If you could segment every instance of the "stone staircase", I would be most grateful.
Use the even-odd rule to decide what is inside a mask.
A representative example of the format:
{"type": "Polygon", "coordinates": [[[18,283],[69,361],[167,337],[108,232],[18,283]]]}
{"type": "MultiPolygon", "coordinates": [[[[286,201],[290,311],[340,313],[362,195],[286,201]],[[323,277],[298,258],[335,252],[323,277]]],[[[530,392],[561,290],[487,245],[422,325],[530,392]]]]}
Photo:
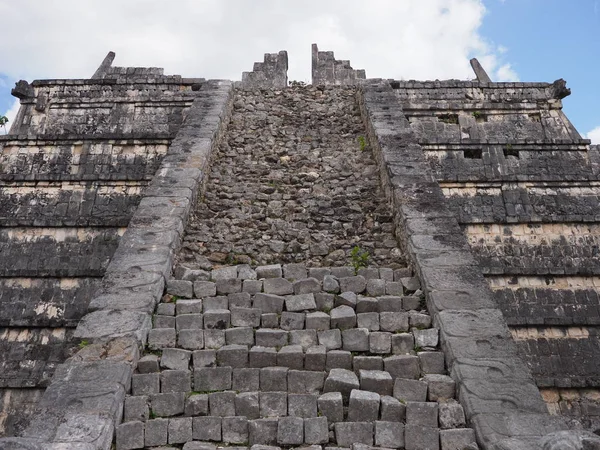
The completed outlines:
{"type": "Polygon", "coordinates": [[[352,448],[477,449],[473,429],[466,428],[464,411],[456,399],[455,381],[447,375],[444,356],[439,347],[439,333],[425,307],[418,278],[413,275],[395,241],[392,222],[379,185],[376,166],[363,137],[365,133],[356,104],[355,89],[310,87],[279,90],[236,90],[234,110],[225,141],[217,151],[204,198],[199,201],[186,231],[182,251],[161,303],[156,308],[146,350],[132,379],[131,395],[125,398],[124,421],[116,430],[117,450],[183,445],[183,449],[212,448],[223,445],[246,448],[307,446],[352,448]]]}

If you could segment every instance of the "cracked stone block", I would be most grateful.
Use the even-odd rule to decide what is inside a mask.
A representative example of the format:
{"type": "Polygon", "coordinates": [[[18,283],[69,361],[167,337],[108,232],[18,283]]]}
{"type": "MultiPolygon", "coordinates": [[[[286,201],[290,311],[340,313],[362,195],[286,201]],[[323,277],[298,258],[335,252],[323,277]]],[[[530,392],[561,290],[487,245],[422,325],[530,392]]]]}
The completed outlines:
{"type": "Polygon", "coordinates": [[[315,312],[311,312],[306,314],[305,321],[305,329],[313,329],[318,331],[329,330],[330,328],[330,316],[324,312],[319,311],[315,312]]]}
{"type": "Polygon", "coordinates": [[[330,327],[341,330],[356,327],[356,315],[354,309],[346,305],[342,305],[331,310],[330,315],[330,327]]]}
{"type": "Polygon", "coordinates": [[[293,285],[294,294],[299,295],[303,294],[318,293],[321,289],[321,284],[318,279],[312,278],[306,278],[302,280],[295,281],[293,285]]]}
{"type": "Polygon", "coordinates": [[[426,427],[437,428],[438,426],[438,404],[434,402],[406,402],[406,425],[417,425],[426,427]]]}
{"type": "Polygon", "coordinates": [[[217,416],[222,417],[235,416],[235,401],[236,393],[231,391],[225,391],[223,392],[216,392],[209,394],[209,407],[211,416],[217,416]]]}
{"type": "Polygon", "coordinates": [[[379,313],[379,303],[377,298],[366,297],[362,296],[358,296],[355,310],[357,314],[370,313],[379,313]]]}
{"type": "Polygon", "coordinates": [[[193,352],[193,365],[195,369],[207,367],[216,367],[216,350],[199,350],[193,352]]]}
{"type": "Polygon", "coordinates": [[[140,421],[133,421],[120,424],[116,430],[116,446],[117,450],[127,450],[140,449],[144,447],[144,423],[140,421]]]}
{"type": "Polygon", "coordinates": [[[412,276],[412,272],[410,268],[406,267],[406,268],[395,269],[394,272],[394,281],[401,281],[401,278],[411,277],[412,276]]]}
{"type": "Polygon", "coordinates": [[[392,334],[387,332],[371,332],[369,335],[369,352],[376,354],[389,354],[391,351],[391,342],[392,334]]]}
{"type": "Polygon", "coordinates": [[[330,392],[319,396],[317,400],[319,413],[323,416],[325,416],[330,423],[343,422],[344,418],[343,398],[341,392],[330,392]]]}
{"type": "Polygon", "coordinates": [[[230,316],[231,314],[229,310],[212,310],[204,313],[204,329],[216,329],[223,330],[230,327],[230,316]]]}
{"type": "Polygon", "coordinates": [[[203,303],[201,299],[195,299],[185,300],[179,299],[175,305],[176,307],[176,315],[191,314],[201,314],[203,311],[203,303]]]}
{"type": "Polygon", "coordinates": [[[392,343],[391,341],[392,349],[392,353],[399,355],[405,355],[409,354],[413,351],[415,346],[414,341],[414,336],[410,333],[401,333],[399,334],[394,334],[392,337],[392,343]]]}
{"type": "Polygon", "coordinates": [[[167,294],[173,295],[182,298],[188,298],[188,299],[193,297],[193,284],[191,281],[177,280],[171,279],[167,281],[167,294]]]}
{"type": "Polygon", "coordinates": [[[165,348],[174,347],[176,344],[176,330],[172,328],[155,328],[148,331],[148,346],[150,349],[159,350],[165,348]]]}
{"type": "Polygon", "coordinates": [[[357,272],[357,275],[363,276],[367,281],[373,279],[379,279],[379,271],[377,268],[367,267],[362,267],[364,268],[359,268],[357,272]]]}
{"type": "Polygon", "coordinates": [[[443,352],[418,352],[417,355],[419,357],[421,368],[423,374],[445,374],[445,360],[443,352]]]}
{"type": "Polygon", "coordinates": [[[364,391],[357,389],[355,389],[350,392],[348,411],[348,416],[347,420],[350,422],[372,422],[379,419],[380,395],[374,392],[364,391]]]}
{"type": "Polygon", "coordinates": [[[183,418],[172,418],[169,420],[168,431],[168,444],[180,444],[185,443],[192,440],[192,417],[185,417],[183,418]]]}
{"type": "Polygon", "coordinates": [[[167,444],[168,440],[168,427],[169,419],[162,419],[157,419],[148,420],[145,424],[145,428],[144,443],[145,447],[150,447],[163,446],[167,444]]]}
{"type": "Polygon", "coordinates": [[[347,306],[353,309],[356,309],[358,301],[358,298],[355,292],[343,292],[338,295],[335,295],[334,300],[334,306],[336,307],[343,306],[347,306]]]}
{"type": "Polygon", "coordinates": [[[176,328],[176,318],[173,316],[169,316],[155,315],[153,318],[153,328],[158,329],[172,328],[176,328]]]}
{"type": "Polygon", "coordinates": [[[235,327],[259,327],[261,319],[261,313],[260,309],[256,308],[244,308],[232,307],[230,313],[231,311],[231,325],[235,327]]]}
{"type": "Polygon", "coordinates": [[[299,417],[281,417],[278,422],[277,441],[278,444],[287,446],[292,445],[301,445],[304,441],[304,420],[299,417]]]}
{"type": "Polygon", "coordinates": [[[214,281],[226,279],[233,279],[237,278],[238,271],[236,266],[227,266],[218,268],[212,270],[211,275],[211,279],[214,281]]]}
{"type": "Polygon", "coordinates": [[[360,372],[360,370],[383,370],[383,361],[382,357],[378,356],[354,356],[353,361],[353,371],[358,375],[360,372]]]}
{"type": "Polygon", "coordinates": [[[288,373],[288,393],[307,394],[318,393],[322,390],[324,385],[325,373],[321,371],[312,371],[290,370],[288,373]]]}
{"type": "Polygon", "coordinates": [[[248,419],[245,417],[224,417],[222,420],[222,438],[223,442],[231,444],[245,444],[248,440],[248,419]]]}
{"type": "Polygon", "coordinates": [[[246,264],[241,264],[236,266],[237,268],[237,278],[244,280],[250,279],[251,280],[256,280],[257,276],[256,271],[251,268],[250,265],[246,264]]]}
{"type": "Polygon", "coordinates": [[[401,378],[418,379],[420,376],[419,360],[417,356],[409,355],[395,355],[390,357],[384,358],[384,370],[390,373],[395,378],[401,378]]]}
{"type": "Polygon", "coordinates": [[[380,331],[379,318],[379,313],[375,312],[366,312],[362,313],[357,313],[357,328],[364,328],[370,331],[380,331]]]}
{"type": "Polygon", "coordinates": [[[325,381],[324,388],[324,392],[340,392],[346,403],[350,396],[350,392],[354,389],[359,389],[360,386],[358,378],[354,372],[344,369],[331,369],[325,381]]]}
{"type": "Polygon", "coordinates": [[[267,367],[276,366],[277,356],[277,350],[273,347],[269,347],[255,346],[250,349],[249,354],[249,366],[255,368],[260,368],[267,367]]]}
{"type": "Polygon", "coordinates": [[[385,295],[386,291],[386,281],[379,279],[367,279],[366,291],[369,296],[375,297],[385,295]]]}
{"type": "Polygon", "coordinates": [[[232,328],[225,330],[225,339],[227,345],[243,345],[246,347],[254,345],[254,329],[250,327],[239,327],[235,328],[232,328]]]}
{"type": "Polygon", "coordinates": [[[404,448],[404,424],[392,421],[391,422],[385,421],[375,421],[375,445],[386,448],[404,448]]]}
{"type": "Polygon", "coordinates": [[[195,391],[203,392],[218,391],[231,389],[232,383],[232,367],[210,367],[208,368],[200,368],[194,370],[194,387],[195,391]]]}
{"type": "Polygon", "coordinates": [[[278,418],[269,418],[265,419],[260,419],[249,421],[249,443],[252,447],[261,445],[266,446],[274,446],[277,444],[278,418]]]}
{"type": "Polygon", "coordinates": [[[355,276],[355,271],[354,267],[348,266],[342,266],[340,267],[331,267],[330,269],[331,275],[335,276],[336,278],[349,277],[355,276]]]}
{"type": "Polygon", "coordinates": [[[305,313],[300,313],[284,311],[281,316],[280,321],[280,327],[283,329],[288,331],[293,330],[301,330],[304,328],[305,318],[305,313]]]}
{"type": "Polygon", "coordinates": [[[160,392],[160,377],[159,373],[152,373],[148,374],[132,374],[132,395],[137,396],[145,395],[156,394],[160,392]]]}
{"type": "Polygon", "coordinates": [[[349,422],[336,422],[334,427],[335,431],[335,438],[338,446],[343,447],[347,447],[349,448],[355,444],[373,445],[373,422],[349,422]]]}
{"type": "Polygon", "coordinates": [[[364,391],[369,391],[388,396],[392,394],[394,382],[390,374],[384,371],[374,370],[360,370],[359,373],[360,385],[360,389],[364,391]]]}
{"type": "Polygon", "coordinates": [[[175,303],[159,303],[157,306],[156,314],[159,315],[170,316],[174,316],[175,314],[175,303]]]}
{"type": "Polygon", "coordinates": [[[284,367],[266,367],[260,369],[260,387],[261,391],[287,391],[287,384],[288,368],[284,367]]]}
{"type": "Polygon", "coordinates": [[[385,290],[387,295],[394,296],[402,296],[404,293],[404,291],[402,283],[398,281],[394,282],[395,281],[387,281],[385,284],[385,290]]]}
{"type": "Polygon", "coordinates": [[[161,372],[161,393],[178,392],[187,392],[191,391],[191,374],[189,370],[165,370],[161,372]]]}
{"type": "MultiPolygon", "coordinates": [[[[252,302],[251,295],[247,292],[243,292],[239,293],[233,293],[227,295],[228,307],[231,311],[234,308],[245,308],[250,309],[252,306],[252,302]]],[[[233,325],[233,318],[232,323],[233,325]]]]}
{"type": "Polygon", "coordinates": [[[342,335],[343,349],[349,351],[369,351],[369,330],[366,328],[353,328],[353,329],[342,330],[342,335]]]}
{"type": "Polygon", "coordinates": [[[283,264],[283,275],[286,279],[294,281],[297,280],[301,280],[307,277],[307,269],[305,264],[299,263],[292,263],[288,264],[283,264]]]}
{"type": "Polygon", "coordinates": [[[204,329],[204,314],[181,314],[176,317],[176,326],[177,330],[188,329],[204,329]]]}
{"type": "Polygon", "coordinates": [[[431,327],[432,323],[432,318],[428,314],[424,314],[411,311],[409,314],[410,326],[415,328],[422,329],[426,329],[431,327]]]}
{"type": "Polygon", "coordinates": [[[276,329],[266,329],[262,328],[255,331],[255,342],[257,346],[266,347],[275,347],[279,348],[284,346],[288,344],[288,332],[284,330],[276,329]]]}
{"type": "Polygon", "coordinates": [[[189,416],[197,416],[202,415],[204,416],[209,414],[209,402],[207,394],[192,394],[185,399],[184,415],[189,416]]]}
{"type": "Polygon", "coordinates": [[[313,268],[308,268],[308,276],[311,277],[318,279],[318,280],[322,281],[326,275],[330,275],[332,273],[331,272],[330,268],[324,267],[311,267],[313,268]]]}
{"type": "Polygon", "coordinates": [[[318,339],[319,345],[324,346],[328,351],[342,348],[342,340],[341,331],[338,329],[331,329],[331,330],[318,331],[318,339]]]}
{"type": "Polygon", "coordinates": [[[260,418],[259,397],[259,392],[242,392],[237,395],[235,401],[236,415],[246,417],[250,420],[256,419],[260,418]]]}
{"type": "Polygon", "coordinates": [[[423,426],[406,424],[405,429],[405,450],[439,450],[439,430],[435,428],[423,426]]]}
{"type": "Polygon", "coordinates": [[[264,314],[269,313],[280,314],[282,313],[285,300],[284,297],[278,295],[257,293],[254,298],[253,307],[259,309],[264,314]]]}
{"type": "Polygon", "coordinates": [[[192,418],[193,438],[194,440],[205,441],[213,441],[220,442],[222,434],[222,417],[206,416],[200,416],[192,418]]]}
{"type": "Polygon", "coordinates": [[[316,305],[318,310],[324,312],[330,311],[334,306],[334,294],[323,292],[318,292],[320,293],[314,294],[315,300],[316,305]]]}
{"type": "Polygon", "coordinates": [[[436,327],[424,330],[412,330],[415,340],[415,346],[423,348],[427,347],[431,348],[435,348],[438,344],[438,339],[439,331],[436,327]]]}
{"type": "Polygon", "coordinates": [[[310,445],[318,445],[327,444],[329,441],[329,434],[327,417],[313,417],[304,419],[304,443],[310,445]]]}
{"type": "Polygon", "coordinates": [[[260,386],[260,370],[257,368],[237,368],[233,370],[232,389],[239,392],[243,392],[258,391],[260,386]]]}
{"type": "Polygon", "coordinates": [[[403,312],[405,308],[402,297],[394,296],[382,296],[378,298],[378,302],[379,312],[382,313],[388,312],[387,313],[393,312],[398,313],[403,312]]]}
{"type": "Polygon", "coordinates": [[[419,281],[418,277],[404,277],[400,279],[400,280],[406,291],[413,292],[419,290],[421,287],[420,281],[419,281]]]}
{"type": "Polygon", "coordinates": [[[183,414],[184,410],[185,392],[177,392],[175,393],[169,393],[155,394],[150,396],[151,409],[153,414],[158,417],[169,417],[183,414]]]}
{"type": "Polygon", "coordinates": [[[287,415],[287,392],[268,392],[262,391],[259,394],[260,412],[261,417],[282,417],[287,415]]]}
{"type": "Polygon", "coordinates": [[[381,421],[404,422],[406,417],[406,406],[397,399],[393,397],[389,396],[381,396],[381,421]]]}
{"type": "Polygon", "coordinates": [[[263,281],[261,280],[243,280],[242,289],[242,291],[247,293],[251,295],[257,294],[262,292],[263,285],[263,281]]]}
{"type": "Polygon", "coordinates": [[[189,350],[199,350],[204,348],[204,331],[201,329],[185,329],[179,330],[178,337],[178,346],[184,349],[189,350]]]}
{"type": "Polygon", "coordinates": [[[216,280],[216,288],[217,294],[226,294],[237,293],[242,291],[242,279],[228,279],[216,280]]]}
{"type": "Polygon", "coordinates": [[[422,379],[428,383],[428,400],[431,402],[447,400],[455,397],[455,389],[456,383],[452,378],[446,375],[436,374],[430,374],[424,376],[422,379]]]}
{"type": "Polygon", "coordinates": [[[176,370],[188,370],[191,356],[191,351],[181,349],[173,348],[167,348],[163,349],[161,357],[160,362],[161,367],[164,368],[176,370]]]}
{"type": "Polygon", "coordinates": [[[261,327],[264,328],[278,328],[279,326],[279,315],[274,313],[269,313],[265,314],[261,314],[261,327]]]}
{"type": "Polygon", "coordinates": [[[228,297],[229,296],[225,296],[221,295],[223,296],[209,297],[204,299],[204,312],[219,310],[229,310],[228,297]]]}
{"type": "Polygon", "coordinates": [[[242,368],[248,366],[248,347],[245,345],[238,345],[235,344],[231,345],[225,345],[216,351],[217,361],[217,366],[228,366],[234,368],[242,368]]]}
{"type": "Polygon", "coordinates": [[[123,420],[124,422],[133,421],[145,421],[149,418],[148,396],[126,396],[124,403],[124,411],[123,420]]]}
{"type": "Polygon", "coordinates": [[[226,345],[225,330],[216,329],[212,330],[204,330],[204,343],[206,349],[217,349],[225,345],[226,345]]]}
{"type": "Polygon", "coordinates": [[[425,402],[427,399],[427,392],[428,386],[425,381],[416,380],[401,378],[396,378],[394,384],[393,391],[393,395],[395,398],[404,402],[425,402]]]}
{"type": "Polygon", "coordinates": [[[323,291],[330,293],[336,294],[340,292],[339,283],[337,279],[333,276],[329,275],[324,275],[322,281],[323,282],[322,287],[323,291]]]}
{"type": "Polygon", "coordinates": [[[289,345],[281,347],[281,348],[277,354],[277,366],[284,367],[291,369],[296,369],[300,370],[304,368],[304,355],[302,347],[299,345],[289,345]]]}
{"type": "Polygon", "coordinates": [[[352,355],[349,351],[341,350],[332,350],[327,353],[326,366],[326,370],[337,369],[343,369],[352,370],[352,355]]]}
{"type": "Polygon", "coordinates": [[[258,279],[275,278],[279,278],[283,277],[283,273],[282,268],[280,264],[275,264],[273,265],[268,265],[260,266],[255,269],[258,279]]]}
{"type": "Polygon", "coordinates": [[[464,428],[462,429],[457,429],[441,430],[439,434],[440,440],[441,450],[462,450],[466,448],[478,448],[474,430],[469,428],[464,428]]]}
{"type": "Polygon", "coordinates": [[[366,288],[366,279],[361,275],[357,275],[359,276],[341,277],[339,278],[340,290],[343,292],[353,292],[358,294],[364,292],[366,288]]]}
{"type": "Polygon", "coordinates": [[[317,306],[315,301],[314,294],[310,293],[306,293],[308,294],[290,295],[285,296],[285,302],[286,310],[290,312],[298,312],[312,310],[316,309],[317,306]]]}
{"type": "Polygon", "coordinates": [[[321,345],[316,345],[310,347],[306,349],[304,361],[304,369],[311,371],[321,371],[325,370],[327,353],[326,347],[321,345]]]}
{"type": "Polygon", "coordinates": [[[408,313],[398,312],[381,312],[380,315],[380,330],[394,333],[405,332],[409,330],[409,320],[408,313]]]}
{"type": "Polygon", "coordinates": [[[393,281],[394,277],[394,273],[393,269],[389,268],[379,268],[379,278],[386,281],[393,281]]]}
{"type": "Polygon", "coordinates": [[[266,294],[282,295],[286,295],[293,294],[294,292],[293,284],[286,279],[282,278],[268,278],[263,281],[263,289],[266,294]]]}
{"type": "Polygon", "coordinates": [[[465,414],[462,406],[458,402],[454,401],[450,401],[448,402],[443,402],[439,403],[439,424],[440,428],[445,429],[460,428],[464,427],[466,423],[465,414]]]}
{"type": "Polygon", "coordinates": [[[291,416],[306,418],[317,417],[317,394],[288,394],[288,415],[291,416]]]}
{"type": "Polygon", "coordinates": [[[313,329],[309,330],[293,330],[289,332],[289,343],[292,345],[300,345],[304,351],[313,346],[318,345],[317,331],[313,329]]]}

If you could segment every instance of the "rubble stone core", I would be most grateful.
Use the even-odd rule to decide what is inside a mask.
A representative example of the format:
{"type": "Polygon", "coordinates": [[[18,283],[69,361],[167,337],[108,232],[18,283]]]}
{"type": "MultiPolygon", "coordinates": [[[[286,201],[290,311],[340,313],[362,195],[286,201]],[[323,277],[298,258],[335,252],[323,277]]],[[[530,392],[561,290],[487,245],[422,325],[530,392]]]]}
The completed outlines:
{"type": "Polygon", "coordinates": [[[287,53],[268,54],[237,82],[165,75],[162,68],[115,67],[111,51],[90,80],[19,81],[13,91],[22,106],[8,136],[0,136],[0,331],[0,448],[10,450],[144,448],[214,449],[222,445],[243,449],[289,448],[512,449],[581,449],[599,446],[598,350],[597,197],[598,149],[582,138],[561,111],[561,100],[571,93],[564,83],[493,83],[476,59],[471,61],[477,80],[430,82],[371,79],[313,45],[313,85],[287,84],[287,53]]]}

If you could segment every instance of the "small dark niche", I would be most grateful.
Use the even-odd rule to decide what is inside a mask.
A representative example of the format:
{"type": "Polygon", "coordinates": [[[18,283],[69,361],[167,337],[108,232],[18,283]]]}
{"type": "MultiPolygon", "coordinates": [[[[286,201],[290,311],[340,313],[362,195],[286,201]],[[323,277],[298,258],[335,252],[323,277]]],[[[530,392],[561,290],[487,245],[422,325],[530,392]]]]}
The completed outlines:
{"type": "Polygon", "coordinates": [[[464,153],[464,158],[467,159],[482,159],[482,149],[466,149],[462,152],[464,153]]]}

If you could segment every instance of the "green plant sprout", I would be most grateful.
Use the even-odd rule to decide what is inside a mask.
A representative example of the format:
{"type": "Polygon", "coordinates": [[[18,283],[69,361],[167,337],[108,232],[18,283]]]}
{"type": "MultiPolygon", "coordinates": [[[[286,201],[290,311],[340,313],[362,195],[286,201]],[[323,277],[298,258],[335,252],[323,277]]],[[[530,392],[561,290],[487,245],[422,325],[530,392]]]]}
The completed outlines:
{"type": "Polygon", "coordinates": [[[369,253],[361,248],[357,245],[352,249],[350,254],[353,268],[354,266],[355,273],[357,273],[359,269],[363,267],[367,267],[368,263],[369,253]]]}

